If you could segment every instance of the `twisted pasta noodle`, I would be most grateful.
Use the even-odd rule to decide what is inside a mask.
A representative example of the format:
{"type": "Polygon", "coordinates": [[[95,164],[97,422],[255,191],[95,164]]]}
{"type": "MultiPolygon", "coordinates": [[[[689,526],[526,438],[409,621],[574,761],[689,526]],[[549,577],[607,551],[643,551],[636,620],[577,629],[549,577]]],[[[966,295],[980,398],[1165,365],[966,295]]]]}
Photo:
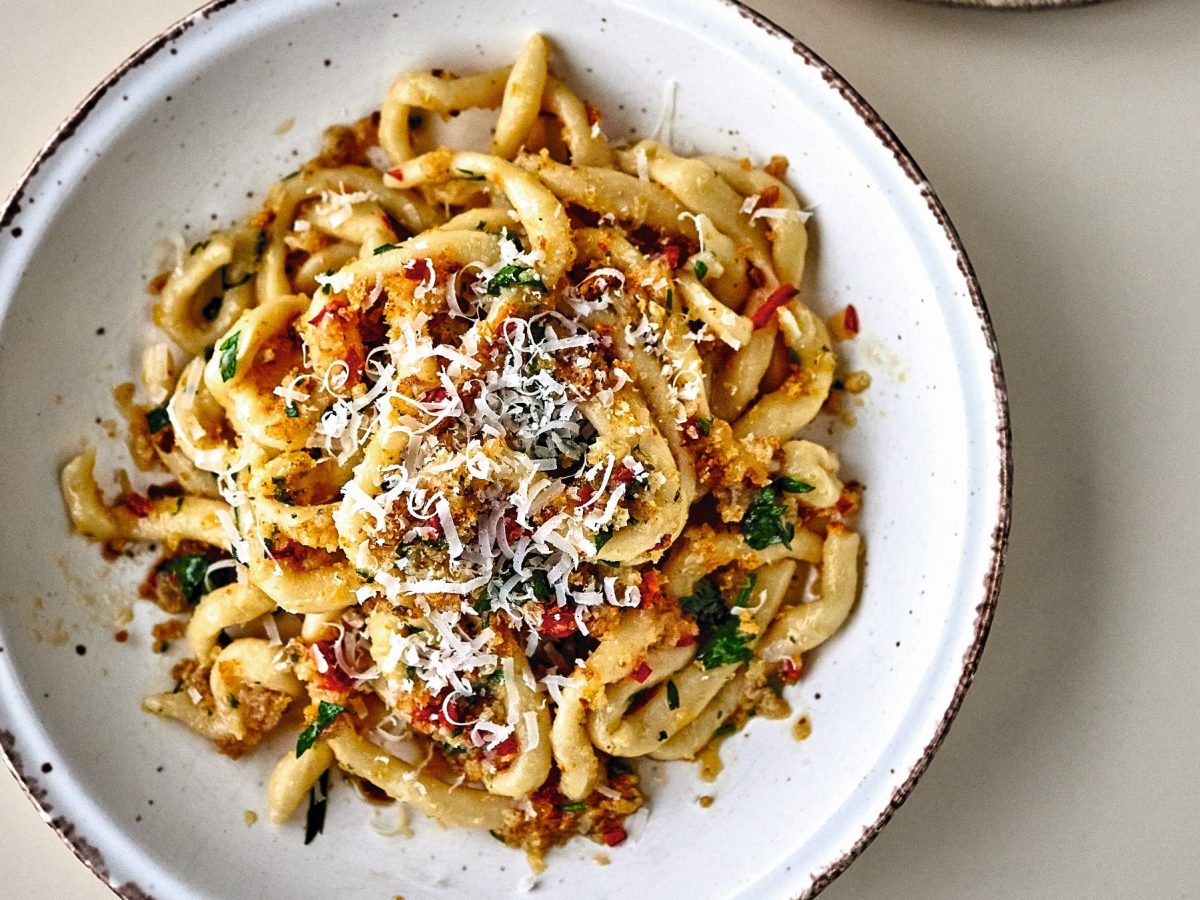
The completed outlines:
{"type": "Polygon", "coordinates": [[[198,355],[184,369],[167,406],[167,411],[173,430],[175,448],[197,468],[208,473],[221,473],[238,471],[259,458],[259,449],[254,445],[240,440],[230,425],[224,408],[210,393],[204,381],[205,359],[198,355]]]}
{"type": "Polygon", "coordinates": [[[831,527],[825,541],[822,554],[819,599],[790,607],[783,612],[767,632],[763,642],[762,654],[765,659],[777,659],[796,656],[825,642],[842,626],[852,609],[857,590],[857,563],[861,542],[858,535],[840,527],[831,527]]]}
{"type": "Polygon", "coordinates": [[[272,218],[265,231],[267,240],[255,280],[256,301],[260,304],[293,294],[294,288],[287,272],[288,245],[286,239],[294,226],[297,208],[304,202],[318,198],[324,193],[344,193],[369,195],[384,209],[390,217],[411,233],[417,233],[435,224],[434,214],[423,199],[405,191],[393,189],[375,170],[353,166],[302,172],[274,184],[268,197],[267,208],[272,218]]]}
{"type": "Polygon", "coordinates": [[[554,760],[560,772],[560,789],[567,798],[574,801],[582,800],[592,793],[600,778],[600,766],[587,729],[587,714],[584,704],[584,685],[572,684],[562,689],[550,733],[550,741],[554,760]]]}
{"type": "Polygon", "coordinates": [[[411,143],[409,120],[412,108],[423,109],[444,115],[472,108],[497,108],[501,104],[512,67],[508,66],[488,72],[461,78],[444,73],[440,75],[424,72],[406,73],[395,81],[382,104],[379,131],[380,143],[393,164],[397,166],[413,158],[414,154],[411,143]]]}
{"type": "Polygon", "coordinates": [[[226,729],[218,719],[214,709],[204,708],[193,703],[186,693],[163,692],[143,697],[142,710],[162,717],[174,719],[182,723],[192,731],[210,740],[218,741],[227,736],[226,729]]]}
{"type": "Polygon", "coordinates": [[[802,303],[793,302],[789,307],[780,309],[778,315],[785,342],[794,355],[800,360],[800,368],[789,375],[779,388],[756,401],[733,425],[736,437],[772,437],[782,439],[790,438],[815,418],[828,396],[836,367],[836,359],[830,348],[830,338],[824,323],[802,303]]]}
{"type": "Polygon", "coordinates": [[[282,824],[289,820],[309,792],[334,761],[333,751],[325,741],[318,740],[305,752],[299,755],[289,752],[284,755],[273,770],[268,782],[267,798],[268,816],[274,824],[282,824]]]}
{"type": "Polygon", "coordinates": [[[228,514],[228,507],[224,502],[201,497],[166,497],[147,501],[144,514],[139,515],[122,505],[109,506],[105,504],[94,476],[95,450],[88,450],[72,459],[64,468],[61,477],[62,492],[73,524],[78,533],[99,541],[119,539],[146,542],[162,542],[172,547],[184,540],[193,540],[217,546],[222,546],[226,539],[219,514],[228,514]]]}
{"type": "Polygon", "coordinates": [[[219,635],[228,627],[245,624],[261,616],[274,612],[276,605],[273,599],[249,582],[236,582],[215,589],[200,599],[188,623],[185,635],[192,653],[197,660],[206,661],[217,644],[219,635]]]}
{"type": "Polygon", "coordinates": [[[527,133],[537,118],[546,84],[549,49],[544,38],[538,33],[529,38],[516,59],[505,85],[499,116],[489,151],[495,156],[510,159],[515,155],[527,133]]]}
{"type": "Polygon", "coordinates": [[[498,830],[504,826],[506,814],[512,809],[510,800],[481,790],[467,787],[454,788],[392,755],[346,728],[341,728],[326,739],[339,765],[347,771],[367,780],[395,799],[408,804],[448,827],[468,827],[498,830]]]}
{"type": "Polygon", "coordinates": [[[568,86],[551,76],[547,78],[542,99],[542,110],[555,116],[561,124],[563,135],[569,151],[572,166],[607,167],[611,162],[611,153],[607,141],[596,125],[591,122],[587,108],[568,86]]]}
{"type": "MultiPolygon", "coordinates": [[[[606,701],[593,710],[589,719],[589,733],[596,745],[608,753],[625,757],[643,756],[654,752],[666,741],[699,716],[727,683],[734,677],[742,663],[734,663],[711,668],[699,661],[692,661],[696,648],[691,646],[652,651],[645,662],[653,673],[642,681],[627,676],[607,689],[606,701]],[[636,692],[649,689],[649,696],[635,712],[628,712],[629,701],[636,692]],[[669,678],[676,692],[673,700],[663,687],[669,678]]],[[[755,601],[750,614],[755,636],[748,645],[752,651],[784,600],[785,593],[795,571],[795,562],[786,559],[773,562],[754,571],[758,586],[752,596],[755,601]]]]}
{"type": "Polygon", "coordinates": [[[839,464],[836,456],[828,449],[811,441],[803,440],[792,440],[782,445],[783,458],[781,465],[781,474],[789,476],[811,486],[814,490],[797,495],[798,503],[811,508],[820,509],[832,507],[841,495],[844,486],[838,477],[839,464]]]}
{"type": "Polygon", "coordinates": [[[429,183],[440,183],[456,178],[477,179],[480,175],[504,193],[516,212],[535,250],[544,254],[541,270],[545,286],[553,288],[569,268],[574,258],[574,246],[571,240],[570,223],[560,203],[541,183],[512,163],[498,157],[480,153],[439,150],[408,161],[387,173],[385,183],[390,185],[419,186],[429,183]]]}
{"type": "Polygon", "coordinates": [[[744,671],[737,671],[721,688],[707,705],[682,728],[678,730],[649,755],[652,759],[663,761],[693,759],[713,738],[714,734],[728,716],[736,710],[747,686],[747,679],[744,671]]]}
{"type": "Polygon", "coordinates": [[[199,353],[214,342],[252,301],[253,293],[248,274],[226,279],[226,269],[232,266],[243,272],[253,267],[255,242],[254,231],[240,230],[215,234],[206,241],[196,245],[172,273],[163,288],[155,312],[156,323],[184,350],[192,354],[199,353]],[[211,284],[209,292],[203,289],[211,284]]]}

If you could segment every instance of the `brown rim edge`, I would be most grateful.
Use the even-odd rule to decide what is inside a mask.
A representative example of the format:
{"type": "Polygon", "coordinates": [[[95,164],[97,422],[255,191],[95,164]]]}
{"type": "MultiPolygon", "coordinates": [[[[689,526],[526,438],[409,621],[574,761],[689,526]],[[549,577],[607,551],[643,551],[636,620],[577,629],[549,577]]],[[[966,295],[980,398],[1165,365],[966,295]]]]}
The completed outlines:
{"type": "Polygon", "coordinates": [[[966,284],[989,351],[997,412],[997,443],[1001,454],[1000,479],[1000,499],[982,600],[976,607],[975,638],[964,657],[962,671],[951,702],[920,758],[875,820],[863,833],[850,850],[820,873],[800,896],[808,899],[821,893],[866,849],[901,806],[927,769],[953,723],[977,670],[994,615],[999,596],[1011,522],[1013,462],[1011,448],[1011,428],[1006,385],[993,326],[979,282],[957,232],[938,196],[906,147],[872,107],[837,70],[781,26],[739,0],[721,0],[771,37],[788,41],[795,53],[820,72],[824,80],[841,94],[894,158],[921,193],[935,219],[944,229],[966,284]]]}
{"type": "MultiPolygon", "coordinates": [[[[950,704],[929,743],[903,783],[893,793],[887,805],[849,851],[820,873],[801,897],[814,897],[831,884],[866,849],[911,793],[943,741],[960,708],[977,669],[998,601],[1011,522],[1012,478],[1011,430],[1006,386],[992,322],[977,278],[954,226],[930,183],[907,149],[879,115],[839,72],[785,29],[741,0],[720,0],[770,36],[788,41],[797,55],[820,72],[825,81],[849,103],[919,189],[933,215],[945,231],[967,285],[989,351],[999,420],[997,440],[1001,454],[1001,493],[997,524],[993,532],[991,563],[984,584],[984,597],[976,608],[975,639],[964,657],[963,669],[950,704]]],[[[42,165],[70,139],[99,102],[126,74],[144,63],[199,22],[240,0],[210,0],[141,46],[103,79],[61,123],[16,182],[0,211],[0,234],[12,226],[20,212],[25,189],[42,165]]],[[[90,871],[118,896],[128,900],[153,900],[152,896],[132,882],[116,885],[100,851],[78,834],[73,823],[63,816],[53,817],[43,789],[25,773],[11,734],[0,735],[0,756],[42,818],[90,871]]],[[[1088,5],[1102,0],[1077,0],[1076,5],[1088,5]]],[[[924,0],[947,5],[943,0],[924,0]]]]}

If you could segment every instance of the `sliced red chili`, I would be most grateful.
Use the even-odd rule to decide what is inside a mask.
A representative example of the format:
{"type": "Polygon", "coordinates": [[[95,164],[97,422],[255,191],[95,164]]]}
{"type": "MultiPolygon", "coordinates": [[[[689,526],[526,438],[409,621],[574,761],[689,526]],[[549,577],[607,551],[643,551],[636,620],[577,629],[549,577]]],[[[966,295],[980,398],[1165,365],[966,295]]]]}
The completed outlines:
{"type": "Polygon", "coordinates": [[[697,639],[695,635],[688,633],[680,636],[675,645],[677,647],[685,647],[694,645],[697,641],[697,639]]]}
{"type": "Polygon", "coordinates": [[[763,304],[751,317],[754,329],[762,328],[770,322],[777,310],[799,294],[798,289],[791,284],[783,284],[774,290],[763,304]]]}
{"type": "Polygon", "coordinates": [[[429,266],[426,260],[422,258],[413,260],[403,268],[404,277],[409,280],[416,281],[424,281],[428,279],[430,274],[429,266]]]}
{"type": "Polygon", "coordinates": [[[602,833],[602,840],[608,846],[612,847],[622,844],[628,837],[626,830],[620,826],[616,826],[602,833]]]}
{"type": "Polygon", "coordinates": [[[639,684],[643,683],[652,675],[652,670],[646,662],[642,660],[634,670],[630,673],[630,677],[639,684]]]}
{"type": "Polygon", "coordinates": [[[802,674],[802,665],[786,657],[782,662],[780,676],[783,681],[790,684],[798,682],[802,674]]]}
{"type": "Polygon", "coordinates": [[[504,740],[489,751],[489,755],[493,757],[507,757],[515,755],[519,749],[519,743],[514,733],[504,740]]]}
{"type": "Polygon", "coordinates": [[[138,518],[144,518],[148,516],[151,510],[152,506],[150,499],[143,495],[135,492],[130,492],[124,495],[123,500],[124,505],[138,518]]]}
{"type": "Polygon", "coordinates": [[[397,167],[388,170],[387,175],[399,181],[403,181],[404,179],[402,168],[397,167]]]}
{"type": "Polygon", "coordinates": [[[843,314],[843,328],[848,335],[854,336],[858,334],[860,329],[859,318],[855,306],[851,304],[846,307],[843,314]]]}
{"type": "Polygon", "coordinates": [[[327,671],[320,673],[318,679],[321,687],[331,692],[340,693],[350,690],[354,685],[354,681],[352,677],[341,669],[338,663],[333,640],[324,640],[316,642],[313,646],[327,666],[327,671]]]}
{"type": "Polygon", "coordinates": [[[556,608],[544,615],[538,629],[541,634],[552,639],[562,639],[575,633],[579,628],[572,611],[564,608],[556,608]]]}

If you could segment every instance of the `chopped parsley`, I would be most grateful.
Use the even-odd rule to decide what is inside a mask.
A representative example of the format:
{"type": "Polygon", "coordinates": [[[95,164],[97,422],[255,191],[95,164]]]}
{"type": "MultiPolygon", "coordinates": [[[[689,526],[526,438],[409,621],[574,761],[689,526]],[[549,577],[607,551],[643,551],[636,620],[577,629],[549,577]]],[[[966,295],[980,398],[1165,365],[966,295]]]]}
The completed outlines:
{"type": "Polygon", "coordinates": [[[297,418],[299,415],[298,407],[293,403],[288,403],[285,407],[285,413],[288,418],[297,418]]]}
{"type": "Polygon", "coordinates": [[[696,657],[702,663],[705,669],[712,669],[732,664],[750,661],[752,653],[749,643],[751,635],[741,630],[739,619],[731,616],[713,630],[708,640],[701,648],[696,657]]]}
{"type": "Polygon", "coordinates": [[[240,331],[236,331],[217,347],[220,352],[219,363],[219,371],[223,382],[227,382],[236,374],[238,361],[238,344],[240,337],[240,331]]]}
{"type": "Polygon", "coordinates": [[[213,297],[207,301],[201,311],[205,320],[210,322],[215,320],[219,314],[223,301],[223,297],[219,295],[213,297]]]}
{"type": "Polygon", "coordinates": [[[696,423],[697,430],[704,436],[710,436],[714,421],[714,417],[711,415],[697,420],[696,423]]]}
{"type": "Polygon", "coordinates": [[[515,264],[509,264],[500,269],[491,279],[488,283],[487,292],[489,296],[498,296],[502,288],[520,285],[528,287],[540,293],[546,293],[547,289],[540,276],[531,268],[515,264]]]}
{"type": "Polygon", "coordinates": [[[329,772],[327,769],[321,776],[318,782],[309,792],[309,805],[306,817],[304,842],[306,846],[312,842],[318,834],[322,834],[324,825],[327,806],[329,779],[329,772]]]}
{"type": "Polygon", "coordinates": [[[578,812],[585,811],[588,807],[586,802],[582,801],[575,801],[559,805],[559,810],[566,812],[578,812]]]}
{"type": "Polygon", "coordinates": [[[729,618],[730,614],[721,597],[718,587],[712,578],[705,576],[698,581],[692,594],[681,599],[680,604],[682,611],[696,620],[701,627],[715,626],[729,618]]]}
{"type": "Polygon", "coordinates": [[[752,549],[760,550],[777,543],[790,546],[794,533],[794,526],[784,520],[787,509],[780,501],[774,486],[767,486],[750,503],[741,522],[741,530],[748,544],[752,549]]]}
{"type": "Polygon", "coordinates": [[[484,180],[485,176],[466,169],[456,168],[455,171],[457,175],[466,180],[479,181],[484,180]]]}
{"type": "Polygon", "coordinates": [[[775,480],[775,484],[787,493],[794,493],[799,494],[808,493],[814,491],[815,487],[810,484],[788,476],[781,476],[775,480]]]}
{"type": "Polygon", "coordinates": [[[324,701],[320,701],[316,720],[302,731],[297,740],[295,753],[297,758],[312,747],[318,737],[337,716],[347,711],[346,707],[339,704],[324,701]]]}
{"type": "Polygon", "coordinates": [[[694,271],[697,279],[703,280],[708,273],[708,265],[702,260],[697,260],[694,265],[694,271]]]}
{"type": "Polygon", "coordinates": [[[735,606],[742,608],[749,608],[751,595],[757,583],[757,575],[751,571],[742,587],[739,591],[735,601],[735,606]]]}
{"type": "Polygon", "coordinates": [[[209,557],[203,553],[194,553],[179,556],[166,560],[159,565],[156,570],[159,574],[166,574],[172,577],[189,604],[196,604],[207,591],[205,579],[210,562],[209,557]]]}
{"type": "Polygon", "coordinates": [[[601,550],[611,539],[614,533],[614,529],[610,526],[596,533],[594,540],[595,546],[597,551],[601,550]]]}
{"type": "Polygon", "coordinates": [[[399,245],[391,243],[385,243],[373,249],[373,255],[378,255],[398,249],[399,245]]]}
{"type": "Polygon", "coordinates": [[[713,738],[721,738],[732,734],[737,730],[735,725],[727,722],[718,727],[713,734],[713,738]]]}
{"type": "Polygon", "coordinates": [[[148,427],[151,434],[155,434],[170,425],[169,416],[165,405],[148,410],[145,415],[148,427]]]}
{"type": "Polygon", "coordinates": [[[280,477],[274,477],[271,479],[273,488],[273,497],[275,501],[287,505],[294,505],[295,501],[292,493],[288,490],[286,478],[280,477]]]}
{"type": "Polygon", "coordinates": [[[678,690],[673,680],[668,680],[666,684],[666,694],[668,707],[671,711],[678,709],[680,705],[680,700],[678,690]]]}

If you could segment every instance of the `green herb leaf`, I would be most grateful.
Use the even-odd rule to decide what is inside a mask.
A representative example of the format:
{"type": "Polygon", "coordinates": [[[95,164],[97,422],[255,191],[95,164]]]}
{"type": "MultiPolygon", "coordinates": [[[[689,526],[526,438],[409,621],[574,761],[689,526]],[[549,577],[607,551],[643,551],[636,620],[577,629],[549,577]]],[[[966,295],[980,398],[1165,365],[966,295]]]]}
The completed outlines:
{"type": "Polygon", "coordinates": [[[713,734],[714,738],[724,737],[733,734],[736,730],[736,726],[730,723],[724,723],[715,730],[713,734]]]}
{"type": "Polygon", "coordinates": [[[378,255],[398,249],[399,245],[391,243],[385,243],[373,249],[373,255],[378,255]]]}
{"type": "Polygon", "coordinates": [[[702,260],[697,260],[694,265],[694,271],[697,279],[701,280],[705,278],[708,272],[708,265],[702,260]]]}
{"type": "Polygon", "coordinates": [[[292,494],[287,487],[287,480],[283,477],[274,477],[271,479],[273,488],[273,497],[275,501],[288,505],[294,505],[294,499],[292,494]]]}
{"type": "Polygon", "coordinates": [[[229,380],[236,374],[237,366],[238,343],[240,338],[240,331],[234,333],[218,346],[220,352],[219,363],[219,371],[223,382],[229,380]]]}
{"type": "Polygon", "coordinates": [[[703,665],[705,669],[712,669],[732,664],[746,662],[753,656],[749,643],[751,636],[741,630],[739,619],[731,617],[713,629],[711,636],[697,654],[697,658],[703,665]]]}
{"type": "Polygon", "coordinates": [[[288,418],[297,418],[299,415],[298,407],[293,403],[288,403],[285,407],[285,413],[288,418]]]}
{"type": "Polygon", "coordinates": [[[318,713],[315,721],[303,730],[298,737],[296,745],[296,754],[297,758],[312,747],[320,733],[339,715],[347,711],[347,708],[342,705],[321,700],[318,707],[318,713]]]}
{"type": "Polygon", "coordinates": [[[542,570],[537,570],[532,575],[529,581],[531,590],[537,600],[543,602],[551,599],[554,595],[554,591],[549,582],[548,577],[546,572],[542,570]]]}
{"type": "Polygon", "coordinates": [[[794,493],[799,494],[808,493],[814,491],[815,487],[810,484],[788,476],[781,476],[775,480],[775,484],[787,493],[794,493]]]}
{"type": "Polygon", "coordinates": [[[680,705],[680,700],[678,690],[673,680],[668,680],[666,684],[666,694],[668,707],[671,711],[678,709],[680,705]]]}
{"type": "Polygon", "coordinates": [[[515,264],[509,264],[498,271],[488,283],[487,292],[490,296],[497,296],[503,288],[519,285],[524,285],[540,293],[546,293],[547,289],[539,275],[531,268],[515,264]]]}
{"type": "Polygon", "coordinates": [[[202,552],[178,556],[167,560],[158,565],[157,572],[173,576],[183,596],[190,603],[195,605],[205,593],[205,578],[210,562],[208,556],[202,552]]]}
{"type": "Polygon", "coordinates": [[[799,365],[803,363],[801,355],[794,349],[788,346],[787,353],[792,363],[799,365]]]}
{"type": "Polygon", "coordinates": [[[735,606],[742,608],[749,608],[750,604],[751,595],[757,583],[757,575],[751,571],[735,599],[735,606]]]}
{"type": "Polygon", "coordinates": [[[484,180],[485,176],[466,169],[456,168],[455,171],[460,177],[466,180],[479,181],[484,180]]]}
{"type": "Polygon", "coordinates": [[[681,599],[680,606],[684,613],[691,616],[703,627],[715,626],[729,618],[730,614],[723,601],[716,583],[712,578],[705,576],[698,581],[692,594],[681,599]]]}
{"type": "Polygon", "coordinates": [[[151,409],[146,412],[146,419],[149,430],[152,435],[170,425],[169,416],[165,405],[151,409]]]}
{"type": "Polygon", "coordinates": [[[312,842],[318,834],[322,834],[325,821],[327,805],[329,780],[329,772],[327,769],[321,776],[317,784],[309,791],[309,805],[306,817],[304,842],[306,846],[312,842]]]}
{"type": "Polygon", "coordinates": [[[587,810],[588,807],[586,802],[582,801],[575,801],[559,805],[559,809],[566,812],[579,812],[587,810]]]}
{"type": "Polygon", "coordinates": [[[600,550],[613,538],[614,530],[611,526],[600,531],[595,536],[594,541],[597,552],[600,550]]]}
{"type": "Polygon", "coordinates": [[[205,320],[211,322],[215,320],[219,314],[223,301],[223,296],[214,296],[207,301],[201,312],[205,320]]]}
{"type": "Polygon", "coordinates": [[[779,500],[774,487],[768,486],[761,491],[750,504],[741,522],[741,530],[748,544],[752,549],[761,550],[773,544],[780,543],[790,546],[794,533],[794,526],[783,519],[788,510],[779,500]]]}
{"type": "Polygon", "coordinates": [[[697,430],[704,436],[710,436],[714,421],[714,417],[711,415],[697,420],[696,423],[697,430]]]}

